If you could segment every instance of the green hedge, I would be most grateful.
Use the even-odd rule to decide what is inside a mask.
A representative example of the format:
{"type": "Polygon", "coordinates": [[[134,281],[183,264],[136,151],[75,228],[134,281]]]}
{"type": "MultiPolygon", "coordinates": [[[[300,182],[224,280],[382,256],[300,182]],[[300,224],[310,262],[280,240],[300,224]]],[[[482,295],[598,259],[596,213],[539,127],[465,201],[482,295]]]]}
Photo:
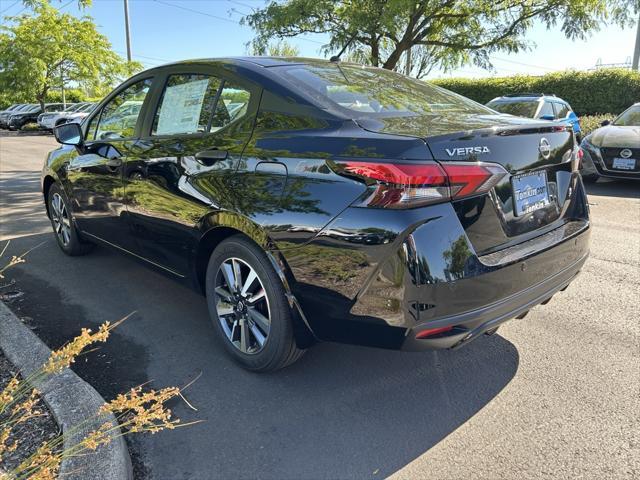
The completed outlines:
{"type": "Polygon", "coordinates": [[[484,104],[496,97],[512,93],[525,93],[530,92],[554,94],[570,103],[577,115],[593,115],[613,112],[618,114],[635,102],[640,101],[640,72],[623,69],[601,69],[592,72],[569,71],[538,76],[521,75],[480,79],[455,78],[434,80],[433,83],[484,104]]]}

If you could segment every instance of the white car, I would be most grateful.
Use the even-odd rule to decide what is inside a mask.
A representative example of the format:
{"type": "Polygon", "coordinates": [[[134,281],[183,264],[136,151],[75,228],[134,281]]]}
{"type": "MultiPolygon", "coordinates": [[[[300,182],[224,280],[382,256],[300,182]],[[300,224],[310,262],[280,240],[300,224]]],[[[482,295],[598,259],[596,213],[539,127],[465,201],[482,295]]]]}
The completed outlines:
{"type": "Polygon", "coordinates": [[[38,116],[37,121],[38,125],[43,129],[52,129],[53,127],[51,120],[58,115],[62,113],[71,112],[76,111],[83,103],[74,103],[72,104],[68,104],[65,109],[60,108],[53,111],[44,112],[38,116]]]}
{"type": "Polygon", "coordinates": [[[55,114],[50,117],[44,117],[41,126],[42,128],[51,129],[61,124],[73,122],[79,123],[89,114],[96,104],[94,103],[85,102],[83,103],[77,104],[73,110],[68,109],[63,112],[55,114]]]}

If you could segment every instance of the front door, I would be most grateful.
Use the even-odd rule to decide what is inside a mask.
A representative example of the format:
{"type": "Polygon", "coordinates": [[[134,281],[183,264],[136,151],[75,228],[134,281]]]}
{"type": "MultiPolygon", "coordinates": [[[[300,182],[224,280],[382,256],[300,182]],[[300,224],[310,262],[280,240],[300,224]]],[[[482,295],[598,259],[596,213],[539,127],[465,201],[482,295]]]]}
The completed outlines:
{"type": "Polygon", "coordinates": [[[252,94],[253,87],[244,85],[226,75],[220,75],[213,68],[193,66],[168,72],[155,109],[151,111],[145,129],[147,133],[139,140],[140,156],[126,160],[124,175],[126,202],[131,224],[137,240],[138,254],[157,265],[183,276],[190,270],[189,262],[202,232],[200,222],[210,212],[223,210],[233,202],[233,196],[240,194],[234,186],[235,175],[243,150],[251,135],[258,96],[252,94]]]}
{"type": "Polygon", "coordinates": [[[90,120],[85,135],[85,143],[77,155],[69,161],[67,171],[67,186],[71,194],[74,217],[79,229],[89,236],[97,238],[119,247],[129,250],[133,242],[126,219],[126,209],[124,204],[123,169],[126,162],[136,157],[138,124],[145,101],[153,80],[149,78],[125,86],[113,95],[90,120]]]}

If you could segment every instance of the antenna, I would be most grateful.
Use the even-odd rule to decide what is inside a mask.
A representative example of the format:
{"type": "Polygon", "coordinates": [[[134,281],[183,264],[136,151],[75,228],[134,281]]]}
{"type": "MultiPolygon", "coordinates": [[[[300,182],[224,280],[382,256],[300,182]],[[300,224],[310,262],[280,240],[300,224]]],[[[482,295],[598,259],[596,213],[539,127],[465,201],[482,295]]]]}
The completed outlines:
{"type": "Polygon", "coordinates": [[[353,41],[355,38],[357,34],[357,32],[355,32],[350,38],[337,55],[330,57],[330,62],[339,62],[341,56],[346,50],[353,41]]]}

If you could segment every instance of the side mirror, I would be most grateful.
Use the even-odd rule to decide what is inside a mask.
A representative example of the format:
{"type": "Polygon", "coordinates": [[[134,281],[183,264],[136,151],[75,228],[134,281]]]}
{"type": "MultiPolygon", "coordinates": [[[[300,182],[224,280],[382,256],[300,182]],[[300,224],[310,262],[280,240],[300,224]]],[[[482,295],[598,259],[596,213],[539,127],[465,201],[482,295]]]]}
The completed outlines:
{"type": "Polygon", "coordinates": [[[601,122],[601,126],[603,126],[603,127],[607,126],[611,124],[611,121],[609,120],[605,120],[601,122]]]}
{"type": "Polygon", "coordinates": [[[554,115],[548,114],[540,116],[540,119],[545,120],[551,121],[555,120],[555,119],[554,115]]]}
{"type": "Polygon", "coordinates": [[[58,126],[54,128],[54,135],[57,141],[62,144],[67,145],[71,145],[78,146],[83,143],[83,136],[82,131],[79,124],[75,123],[67,123],[58,126]]]}

